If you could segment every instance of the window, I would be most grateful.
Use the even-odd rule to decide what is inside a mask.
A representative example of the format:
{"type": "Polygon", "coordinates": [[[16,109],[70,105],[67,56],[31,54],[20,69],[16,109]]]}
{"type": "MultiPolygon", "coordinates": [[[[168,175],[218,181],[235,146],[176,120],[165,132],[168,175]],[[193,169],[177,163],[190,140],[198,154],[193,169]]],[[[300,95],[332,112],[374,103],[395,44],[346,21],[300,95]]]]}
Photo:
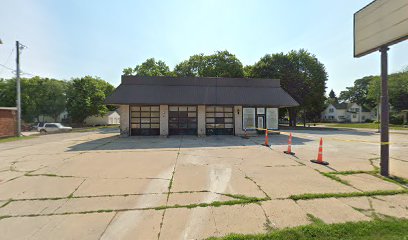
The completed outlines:
{"type": "Polygon", "coordinates": [[[266,111],[266,127],[269,129],[278,129],[278,109],[276,108],[267,108],[266,111]]]}
{"type": "Polygon", "coordinates": [[[160,128],[158,124],[154,124],[160,122],[160,117],[159,106],[132,106],[131,109],[131,128],[140,128],[144,129],[155,128],[160,128]]]}
{"type": "Polygon", "coordinates": [[[243,129],[254,129],[256,128],[255,121],[255,108],[243,108],[243,129]]]}
{"type": "Polygon", "coordinates": [[[334,111],[334,109],[333,108],[329,108],[329,113],[333,113],[334,111]]]}
{"type": "Polygon", "coordinates": [[[353,114],[352,117],[355,118],[356,118],[356,114],[353,114]]]}
{"type": "Polygon", "coordinates": [[[170,109],[169,114],[169,134],[172,135],[193,135],[197,134],[197,107],[195,106],[170,106],[169,109],[170,109]]]}
{"type": "Polygon", "coordinates": [[[233,127],[234,129],[233,120],[233,107],[227,106],[207,106],[206,109],[206,134],[209,135],[229,135],[233,134],[233,127]]]}

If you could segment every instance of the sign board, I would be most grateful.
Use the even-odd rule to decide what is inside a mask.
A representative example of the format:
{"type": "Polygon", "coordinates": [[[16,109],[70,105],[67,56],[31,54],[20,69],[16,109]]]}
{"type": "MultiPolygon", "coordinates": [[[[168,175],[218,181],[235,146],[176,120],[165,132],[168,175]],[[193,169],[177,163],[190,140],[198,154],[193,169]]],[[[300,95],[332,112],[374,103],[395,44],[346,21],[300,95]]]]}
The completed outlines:
{"type": "Polygon", "coordinates": [[[375,0],[354,14],[354,57],[360,57],[378,50],[383,46],[389,46],[404,40],[408,39],[408,0],[375,0]]]}

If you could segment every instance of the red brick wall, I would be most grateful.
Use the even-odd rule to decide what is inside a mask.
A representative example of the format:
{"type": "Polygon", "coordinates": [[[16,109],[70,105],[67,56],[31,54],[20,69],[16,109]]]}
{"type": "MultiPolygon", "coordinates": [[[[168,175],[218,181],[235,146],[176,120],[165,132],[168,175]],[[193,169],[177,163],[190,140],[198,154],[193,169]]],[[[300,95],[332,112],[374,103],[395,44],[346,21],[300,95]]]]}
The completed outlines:
{"type": "Polygon", "coordinates": [[[10,110],[0,109],[0,137],[12,136],[16,136],[16,130],[17,132],[16,125],[16,110],[10,110]]]}

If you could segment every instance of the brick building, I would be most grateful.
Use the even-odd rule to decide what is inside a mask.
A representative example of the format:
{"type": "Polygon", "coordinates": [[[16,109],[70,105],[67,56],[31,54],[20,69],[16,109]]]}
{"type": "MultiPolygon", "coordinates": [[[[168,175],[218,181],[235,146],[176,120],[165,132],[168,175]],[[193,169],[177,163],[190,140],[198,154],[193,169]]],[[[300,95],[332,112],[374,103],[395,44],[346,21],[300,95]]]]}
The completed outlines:
{"type": "Polygon", "coordinates": [[[0,107],[0,138],[5,137],[16,136],[17,132],[16,126],[17,116],[17,108],[13,107],[0,107]]]}

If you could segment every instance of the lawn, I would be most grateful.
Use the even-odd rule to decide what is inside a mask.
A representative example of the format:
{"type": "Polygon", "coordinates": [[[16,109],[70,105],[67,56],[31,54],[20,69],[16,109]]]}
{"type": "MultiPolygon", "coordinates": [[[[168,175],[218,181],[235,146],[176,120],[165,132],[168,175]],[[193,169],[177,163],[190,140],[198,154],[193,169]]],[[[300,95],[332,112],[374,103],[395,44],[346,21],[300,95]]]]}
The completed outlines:
{"type": "Polygon", "coordinates": [[[383,240],[387,239],[394,240],[408,239],[408,220],[386,219],[379,219],[371,221],[350,223],[334,224],[313,223],[315,224],[274,231],[266,234],[248,235],[233,234],[220,238],[208,238],[214,240],[274,240],[274,239],[297,240],[315,239],[336,240],[340,239],[345,240],[370,240],[374,239],[383,240]]]}
{"type": "Polygon", "coordinates": [[[73,128],[72,132],[83,132],[96,131],[104,129],[112,129],[119,128],[119,125],[111,125],[107,126],[103,126],[89,127],[77,128],[73,128]]]}
{"type": "MultiPolygon", "coordinates": [[[[328,127],[343,128],[356,128],[373,129],[377,129],[379,128],[379,124],[375,123],[321,123],[324,125],[328,127]]],[[[408,128],[404,128],[402,125],[398,125],[390,124],[389,127],[394,130],[408,130],[408,128]]]]}
{"type": "Polygon", "coordinates": [[[0,143],[10,142],[22,140],[26,140],[31,139],[36,137],[38,136],[23,136],[19,137],[12,137],[0,138],[0,143]]]}

